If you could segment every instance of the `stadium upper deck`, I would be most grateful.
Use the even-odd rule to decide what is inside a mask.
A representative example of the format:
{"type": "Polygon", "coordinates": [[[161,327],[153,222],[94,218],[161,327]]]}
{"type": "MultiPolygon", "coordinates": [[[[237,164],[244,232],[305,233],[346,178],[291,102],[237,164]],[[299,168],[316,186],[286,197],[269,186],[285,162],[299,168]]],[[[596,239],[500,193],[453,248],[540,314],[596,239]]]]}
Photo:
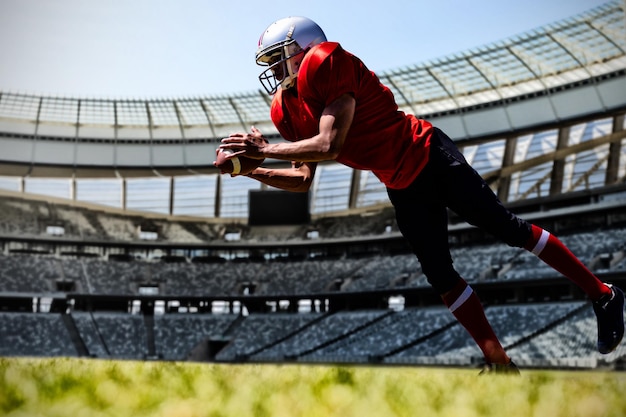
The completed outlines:
{"type": "MultiPolygon", "coordinates": [[[[428,118],[461,144],[463,152],[484,176],[498,180],[495,186],[504,200],[511,201],[533,195],[544,195],[615,183],[626,174],[623,140],[626,103],[626,40],[624,2],[612,1],[585,13],[513,37],[438,60],[379,73],[381,80],[392,89],[402,110],[428,118]],[[561,173],[562,180],[555,184],[553,172],[561,173]]],[[[269,96],[259,91],[222,96],[135,100],[52,97],[0,92],[0,176],[0,187],[36,193],[46,193],[115,206],[163,213],[231,217],[247,216],[247,191],[260,185],[245,179],[219,177],[211,165],[218,140],[232,131],[246,130],[253,124],[275,140],[280,140],[269,119],[269,96]],[[223,186],[235,191],[226,196],[218,192],[223,186]],[[38,182],[37,177],[55,177],[56,181],[38,182]]],[[[322,166],[311,198],[313,214],[362,207],[386,201],[385,189],[369,174],[356,172],[334,163],[322,166]]]]}

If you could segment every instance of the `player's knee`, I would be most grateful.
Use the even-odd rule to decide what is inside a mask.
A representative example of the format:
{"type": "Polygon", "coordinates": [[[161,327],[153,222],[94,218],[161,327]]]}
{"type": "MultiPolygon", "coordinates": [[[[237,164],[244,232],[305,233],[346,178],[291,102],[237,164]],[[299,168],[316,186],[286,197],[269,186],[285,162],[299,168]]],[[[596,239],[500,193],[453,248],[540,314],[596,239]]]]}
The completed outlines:
{"type": "Polygon", "coordinates": [[[514,219],[508,224],[501,227],[496,227],[493,233],[496,237],[506,244],[512,247],[523,248],[527,245],[528,240],[532,237],[531,224],[520,218],[514,217],[514,219]]]}
{"type": "Polygon", "coordinates": [[[428,282],[438,294],[443,294],[449,291],[462,279],[458,273],[453,267],[452,264],[436,265],[427,265],[422,265],[422,270],[425,275],[428,282]]]}

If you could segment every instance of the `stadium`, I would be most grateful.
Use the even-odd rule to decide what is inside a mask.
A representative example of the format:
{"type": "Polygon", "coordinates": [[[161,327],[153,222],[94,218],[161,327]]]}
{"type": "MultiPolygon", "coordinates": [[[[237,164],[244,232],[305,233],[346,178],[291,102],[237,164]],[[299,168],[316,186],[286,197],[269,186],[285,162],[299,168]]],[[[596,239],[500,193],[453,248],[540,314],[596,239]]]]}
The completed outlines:
{"type": "MultiPolygon", "coordinates": [[[[256,125],[273,141],[283,141],[269,118],[269,98],[262,91],[216,96],[142,100],[43,96],[0,91],[0,357],[60,357],[150,361],[188,361],[233,364],[318,364],[471,367],[481,364],[480,351],[429,287],[419,265],[397,229],[385,189],[372,174],[329,162],[319,166],[312,192],[300,195],[270,189],[246,178],[220,175],[211,162],[221,138],[256,125]]],[[[390,87],[401,109],[431,121],[447,133],[506,205],[526,219],[555,232],[602,280],[626,289],[626,41],[624,2],[614,0],[586,12],[525,33],[449,57],[379,73],[382,82],[390,87]]],[[[626,344],[607,356],[596,353],[596,323],[589,302],[578,288],[527,252],[507,246],[450,215],[450,236],[455,266],[481,297],[487,315],[512,358],[522,367],[548,369],[623,369],[626,364],[626,344]]],[[[265,164],[280,166],[283,162],[267,160],[265,164]]]]}

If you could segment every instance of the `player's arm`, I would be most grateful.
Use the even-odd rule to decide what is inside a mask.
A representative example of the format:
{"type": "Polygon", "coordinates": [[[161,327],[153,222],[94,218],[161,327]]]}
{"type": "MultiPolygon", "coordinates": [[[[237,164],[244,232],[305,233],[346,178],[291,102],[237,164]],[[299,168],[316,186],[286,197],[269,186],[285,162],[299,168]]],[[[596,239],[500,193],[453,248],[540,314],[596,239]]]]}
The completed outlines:
{"type": "Polygon", "coordinates": [[[280,168],[276,169],[260,167],[251,172],[247,176],[270,186],[281,189],[294,192],[305,192],[309,190],[315,174],[317,163],[313,162],[292,162],[292,168],[280,168]]]}
{"type": "Polygon", "coordinates": [[[251,134],[244,133],[234,134],[222,140],[221,148],[231,148],[236,152],[232,155],[244,154],[248,157],[257,158],[270,158],[292,161],[292,168],[273,169],[269,168],[258,168],[251,172],[248,176],[268,185],[289,191],[302,192],[308,191],[312,183],[318,161],[333,160],[337,157],[342,147],[353,120],[355,108],[355,98],[349,94],[344,94],[330,104],[323,110],[319,124],[319,133],[313,137],[304,139],[294,142],[284,142],[273,144],[267,143],[257,129],[253,128],[251,134]]]}
{"type": "Polygon", "coordinates": [[[293,161],[310,162],[315,162],[327,160],[334,160],[340,152],[353,120],[356,105],[354,97],[349,94],[344,94],[332,102],[323,110],[319,123],[319,133],[312,137],[299,140],[294,142],[268,143],[254,134],[240,133],[234,134],[222,140],[221,148],[229,148],[235,151],[234,155],[243,154],[248,157],[259,159],[268,158],[293,161]]]}

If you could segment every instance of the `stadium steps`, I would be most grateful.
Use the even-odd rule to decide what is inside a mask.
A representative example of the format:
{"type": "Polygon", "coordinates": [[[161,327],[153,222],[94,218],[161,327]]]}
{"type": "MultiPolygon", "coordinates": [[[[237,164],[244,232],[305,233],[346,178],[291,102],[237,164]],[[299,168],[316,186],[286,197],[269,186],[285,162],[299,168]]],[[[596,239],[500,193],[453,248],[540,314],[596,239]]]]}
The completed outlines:
{"type": "Polygon", "coordinates": [[[312,320],[306,323],[306,324],[294,331],[289,333],[282,337],[276,339],[270,343],[255,350],[247,354],[245,358],[236,358],[239,359],[246,359],[260,354],[264,351],[272,348],[297,335],[301,333],[307,329],[313,326],[332,315],[336,314],[338,312],[329,312],[324,314],[319,317],[312,320]]]}
{"type": "Polygon", "coordinates": [[[98,341],[100,342],[101,346],[108,357],[112,356],[111,351],[99,326],[94,315],[91,311],[88,313],[89,317],[89,323],[92,327],[96,335],[98,341]]]}
{"type": "Polygon", "coordinates": [[[67,330],[70,338],[73,343],[79,357],[86,357],[90,355],[85,343],[80,335],[79,330],[71,314],[61,314],[61,319],[67,330]]]}
{"type": "Polygon", "coordinates": [[[194,236],[201,241],[205,241],[213,239],[212,237],[207,235],[207,233],[202,230],[199,226],[192,222],[181,221],[179,224],[183,229],[194,236]]]}
{"type": "Polygon", "coordinates": [[[226,338],[230,338],[233,334],[234,332],[241,324],[246,318],[246,316],[240,315],[235,319],[232,322],[224,332],[223,335],[226,338]]]}
{"type": "Polygon", "coordinates": [[[448,323],[410,342],[399,347],[389,351],[382,354],[375,355],[371,355],[367,361],[375,363],[385,361],[385,359],[422,343],[425,341],[445,332],[455,326],[460,326],[459,321],[453,320],[448,323]]]}
{"type": "Polygon", "coordinates": [[[155,335],[155,322],[153,314],[143,314],[144,324],[146,331],[146,342],[147,354],[148,358],[156,358],[157,356],[156,352],[155,335]]]}
{"type": "Polygon", "coordinates": [[[311,320],[319,318],[324,313],[306,313],[294,315],[286,314],[262,313],[258,314],[254,313],[243,318],[238,326],[232,330],[232,334],[228,334],[229,342],[216,356],[217,360],[226,362],[236,360],[240,361],[247,360],[250,352],[258,352],[273,344],[276,340],[293,333],[311,320]]]}
{"type": "Polygon", "coordinates": [[[373,326],[380,321],[391,315],[396,313],[393,311],[388,311],[388,312],[377,317],[363,324],[352,329],[346,333],[330,339],[318,345],[298,353],[299,354],[293,355],[297,358],[311,354],[318,350],[342,341],[359,332],[371,326],[373,326]]]}
{"type": "Polygon", "coordinates": [[[268,359],[279,358],[292,361],[299,360],[312,352],[322,348],[328,344],[343,338],[354,330],[357,330],[370,323],[376,318],[388,314],[388,312],[373,310],[343,312],[339,311],[336,314],[324,316],[323,320],[313,324],[297,334],[291,339],[282,344],[272,351],[263,353],[268,359]]]}
{"type": "Polygon", "coordinates": [[[71,313],[72,319],[78,331],[90,357],[106,358],[110,357],[110,353],[100,331],[99,330],[91,312],[86,312],[72,311],[71,313]]]}
{"type": "Polygon", "coordinates": [[[88,223],[96,232],[96,236],[108,237],[108,233],[101,223],[98,218],[98,212],[94,212],[90,210],[83,210],[84,216],[88,223]]]}

